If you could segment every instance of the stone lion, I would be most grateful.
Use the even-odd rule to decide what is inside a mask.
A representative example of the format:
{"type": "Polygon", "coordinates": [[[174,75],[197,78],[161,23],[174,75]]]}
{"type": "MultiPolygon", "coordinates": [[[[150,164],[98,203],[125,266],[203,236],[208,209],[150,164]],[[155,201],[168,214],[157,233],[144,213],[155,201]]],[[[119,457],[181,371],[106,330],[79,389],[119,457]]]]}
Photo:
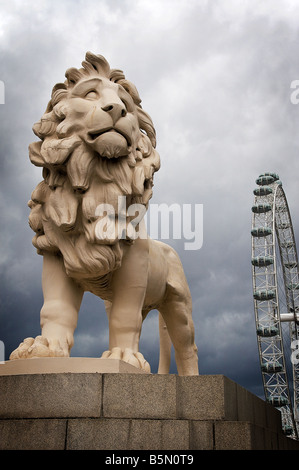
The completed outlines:
{"type": "Polygon", "coordinates": [[[197,349],[194,341],[191,296],[179,257],[171,247],[147,237],[143,216],[152,195],[153,177],[161,164],[156,149],[155,130],[151,119],[141,106],[141,101],[136,87],[126,79],[122,71],[111,68],[104,57],[88,52],[81,69],[71,68],[66,71],[66,81],[55,85],[47,109],[39,122],[34,125],[33,130],[40,140],[29,145],[30,161],[43,170],[43,180],[35,189],[28,204],[31,209],[29,223],[35,234],[33,244],[43,257],[42,283],[44,302],[40,315],[41,323],[41,335],[35,338],[26,338],[11,355],[10,359],[38,357],[68,357],[74,342],[74,332],[84,291],[90,291],[104,300],[109,322],[109,351],[105,351],[101,357],[121,359],[150,373],[150,366],[139,351],[139,340],[143,321],[151,309],[158,309],[160,314],[160,354],[159,373],[169,373],[170,343],[174,345],[177,368],[180,375],[198,375],[197,349]],[[123,202],[120,210],[119,201],[123,202]]]}

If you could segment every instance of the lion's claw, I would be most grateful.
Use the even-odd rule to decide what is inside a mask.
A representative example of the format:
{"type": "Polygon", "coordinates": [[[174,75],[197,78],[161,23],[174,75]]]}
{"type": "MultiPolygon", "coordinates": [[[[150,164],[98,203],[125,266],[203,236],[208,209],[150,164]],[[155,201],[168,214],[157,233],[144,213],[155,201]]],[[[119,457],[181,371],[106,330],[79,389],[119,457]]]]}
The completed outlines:
{"type": "Polygon", "coordinates": [[[117,359],[122,360],[148,373],[152,372],[151,371],[149,363],[145,359],[143,355],[139,352],[135,352],[128,348],[122,349],[118,347],[115,347],[110,350],[106,351],[102,354],[102,358],[117,359]]]}
{"type": "Polygon", "coordinates": [[[42,336],[38,336],[35,338],[27,338],[12,352],[10,356],[10,360],[30,358],[37,357],[62,357],[69,356],[63,350],[58,340],[49,340],[42,336]]]}

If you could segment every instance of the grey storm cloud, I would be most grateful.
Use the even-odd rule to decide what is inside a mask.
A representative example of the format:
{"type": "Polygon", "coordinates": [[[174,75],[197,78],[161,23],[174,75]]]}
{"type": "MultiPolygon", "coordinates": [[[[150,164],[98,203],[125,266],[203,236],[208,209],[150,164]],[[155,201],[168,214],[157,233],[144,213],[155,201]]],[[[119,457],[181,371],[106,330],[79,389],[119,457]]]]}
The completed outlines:
{"type": "MultiPolygon", "coordinates": [[[[296,1],[252,1],[164,0],[115,1],[76,0],[0,1],[0,80],[5,84],[5,104],[0,105],[1,124],[0,131],[0,192],[1,226],[0,241],[1,297],[0,338],[5,343],[7,356],[25,337],[39,335],[39,310],[42,304],[41,283],[42,258],[36,254],[30,242],[33,234],[28,226],[29,210],[26,205],[32,191],[41,178],[40,169],[33,167],[28,158],[28,144],[36,139],[31,128],[44,112],[54,83],[63,81],[66,68],[79,66],[88,50],[105,56],[113,68],[120,68],[138,88],[144,109],[152,116],[157,132],[157,148],[161,157],[161,170],[156,174],[152,204],[203,204],[203,247],[196,251],[185,251],[184,240],[164,240],[176,248],[182,260],[193,298],[193,311],[199,355],[200,372],[205,374],[222,373],[258,394],[262,394],[255,333],[251,280],[250,247],[251,209],[255,180],[261,172],[276,171],[283,181],[292,214],[295,233],[299,235],[298,198],[299,146],[299,107],[291,103],[291,82],[299,78],[298,46],[299,34],[299,8],[296,1]]],[[[102,301],[86,293],[81,309],[72,355],[98,356],[107,348],[108,326],[102,301]]],[[[158,359],[158,336],[157,313],[153,312],[145,321],[141,341],[141,349],[155,370],[158,359]]]]}

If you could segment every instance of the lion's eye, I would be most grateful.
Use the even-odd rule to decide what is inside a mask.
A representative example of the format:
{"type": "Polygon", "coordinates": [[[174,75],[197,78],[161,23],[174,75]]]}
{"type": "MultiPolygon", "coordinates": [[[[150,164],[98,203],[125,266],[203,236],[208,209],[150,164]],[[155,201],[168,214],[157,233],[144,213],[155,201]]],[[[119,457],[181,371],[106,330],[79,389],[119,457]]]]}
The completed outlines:
{"type": "Polygon", "coordinates": [[[86,92],[85,98],[90,99],[97,99],[98,97],[98,95],[96,91],[94,90],[90,90],[87,94],[86,92]]]}

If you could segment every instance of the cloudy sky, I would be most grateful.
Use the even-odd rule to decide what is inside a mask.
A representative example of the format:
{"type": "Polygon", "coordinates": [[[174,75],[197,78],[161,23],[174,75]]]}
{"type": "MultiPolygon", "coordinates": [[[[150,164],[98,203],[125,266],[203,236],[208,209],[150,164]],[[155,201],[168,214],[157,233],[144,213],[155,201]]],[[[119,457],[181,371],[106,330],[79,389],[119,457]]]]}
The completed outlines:
{"type": "MultiPolygon", "coordinates": [[[[65,69],[80,66],[87,50],[104,55],[112,67],[121,69],[138,88],[144,109],[152,116],[157,134],[157,147],[163,164],[155,177],[153,204],[203,204],[203,246],[200,250],[185,251],[184,240],[164,240],[177,250],[184,266],[192,294],[200,370],[201,374],[224,374],[256,394],[262,394],[256,342],[251,281],[251,209],[255,180],[260,173],[267,171],[277,172],[283,182],[292,215],[295,232],[299,238],[298,190],[299,158],[299,106],[291,102],[291,83],[299,78],[299,6],[296,0],[41,0],[0,0],[0,80],[5,84],[5,103],[0,105],[0,179],[1,240],[0,245],[1,295],[0,339],[4,342],[7,356],[25,337],[39,335],[39,311],[42,305],[41,279],[42,257],[37,255],[31,241],[33,234],[28,225],[28,202],[32,191],[41,179],[41,171],[30,163],[27,149],[30,142],[37,140],[31,128],[44,112],[53,85],[64,80],[65,69]]],[[[98,357],[108,346],[107,322],[102,301],[87,293],[82,304],[72,356],[98,357]]],[[[156,311],[145,320],[140,348],[156,372],[158,357],[158,328],[156,311]]]]}

